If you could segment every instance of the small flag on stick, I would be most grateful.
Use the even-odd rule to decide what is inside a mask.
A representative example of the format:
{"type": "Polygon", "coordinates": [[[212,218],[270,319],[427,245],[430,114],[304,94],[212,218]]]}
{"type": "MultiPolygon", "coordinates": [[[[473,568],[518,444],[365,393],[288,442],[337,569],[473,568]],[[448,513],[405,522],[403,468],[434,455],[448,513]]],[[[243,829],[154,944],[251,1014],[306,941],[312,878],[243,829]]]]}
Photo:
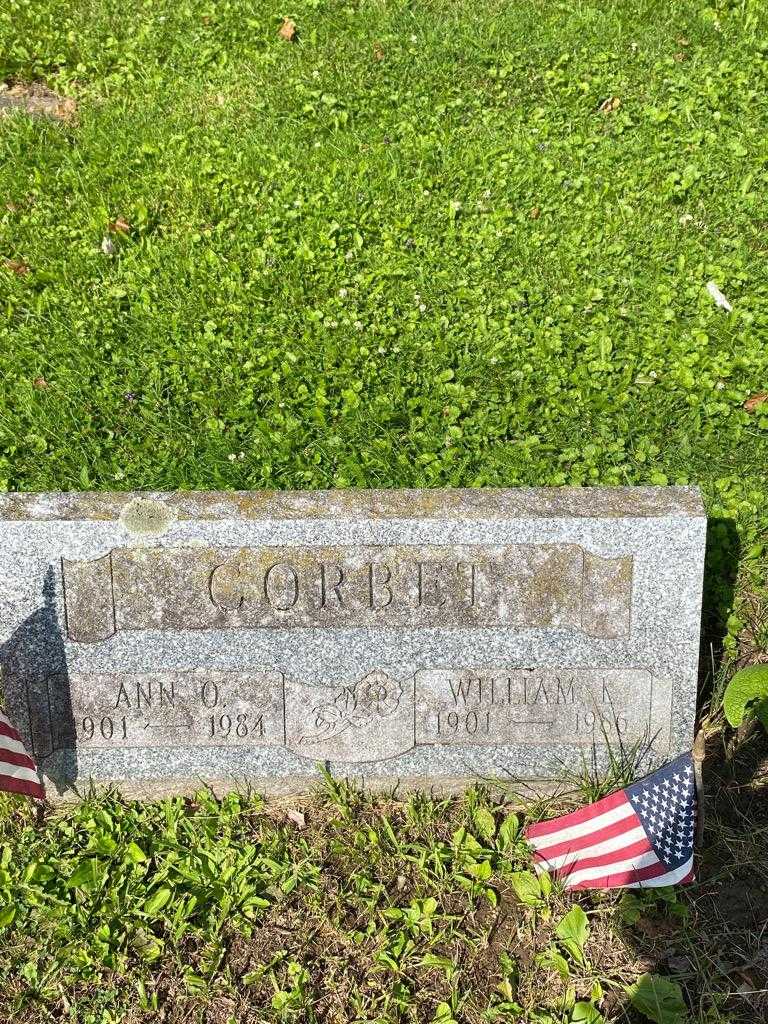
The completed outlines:
{"type": "Polygon", "coordinates": [[[639,888],[664,886],[691,881],[693,877],[693,855],[697,808],[696,789],[692,756],[688,752],[642,780],[581,809],[553,820],[528,826],[525,835],[533,849],[537,873],[545,871],[563,880],[567,889],[639,888]]]}
{"type": "Polygon", "coordinates": [[[40,779],[35,763],[26,751],[19,734],[4,714],[0,710],[0,791],[19,793],[40,799],[45,799],[45,791],[40,779]]]}

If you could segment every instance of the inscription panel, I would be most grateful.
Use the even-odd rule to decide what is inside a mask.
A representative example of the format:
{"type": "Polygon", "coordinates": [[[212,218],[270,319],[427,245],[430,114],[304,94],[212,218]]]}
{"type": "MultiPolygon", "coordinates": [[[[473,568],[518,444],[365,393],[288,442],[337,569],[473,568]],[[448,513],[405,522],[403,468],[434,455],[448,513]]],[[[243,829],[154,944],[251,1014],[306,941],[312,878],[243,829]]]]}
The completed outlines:
{"type": "Polygon", "coordinates": [[[563,743],[582,745],[609,744],[618,747],[620,743],[652,739],[654,726],[653,676],[646,670],[529,669],[517,670],[491,668],[479,670],[437,669],[417,672],[416,677],[415,743],[478,746],[530,744],[545,745],[563,743]]]}
{"type": "MultiPolygon", "coordinates": [[[[46,734],[44,748],[48,752],[75,744],[85,750],[126,748],[285,747],[309,761],[329,760],[353,764],[389,760],[420,746],[482,747],[568,744],[612,746],[655,738],[669,714],[669,696],[648,671],[640,669],[469,669],[424,669],[409,677],[376,669],[348,681],[332,685],[294,678],[271,670],[237,671],[200,670],[110,674],[75,671],[68,679],[72,734],[63,743],[46,734]]],[[[50,705],[50,723],[58,719],[52,694],[62,701],[61,680],[50,676],[35,698],[50,705]]]]}
{"type": "Polygon", "coordinates": [[[146,747],[284,746],[284,704],[282,675],[278,672],[162,671],[161,672],[108,674],[74,672],[69,680],[76,742],[84,749],[146,747]]]}
{"type": "Polygon", "coordinates": [[[70,639],[86,643],[104,639],[121,630],[160,630],[319,627],[493,627],[570,629],[606,639],[629,636],[633,557],[603,559],[575,544],[518,544],[514,545],[274,547],[228,548],[117,548],[94,562],[62,561],[67,628],[70,639]]]}

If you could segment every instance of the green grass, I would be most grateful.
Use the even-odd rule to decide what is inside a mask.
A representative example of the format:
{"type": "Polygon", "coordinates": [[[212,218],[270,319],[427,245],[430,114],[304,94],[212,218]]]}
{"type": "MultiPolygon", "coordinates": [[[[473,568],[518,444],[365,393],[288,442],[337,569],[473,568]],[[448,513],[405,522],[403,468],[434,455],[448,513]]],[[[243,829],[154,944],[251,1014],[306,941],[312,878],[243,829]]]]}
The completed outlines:
{"type": "Polygon", "coordinates": [[[768,414],[745,412],[743,400],[768,386],[765,187],[768,150],[768,30],[758,5],[641,4],[301,4],[292,10],[302,41],[295,46],[277,38],[278,11],[259,3],[9,2],[0,21],[5,70],[10,77],[41,77],[79,98],[79,120],[67,126],[14,117],[0,128],[0,191],[3,253],[32,267],[28,276],[3,273],[2,367],[9,399],[2,432],[3,475],[9,488],[110,487],[271,487],[703,482],[714,508],[748,517],[762,503],[762,473],[768,461],[768,414]],[[99,250],[109,223],[122,216],[132,227],[109,257],[99,250]],[[731,316],[716,308],[704,288],[713,277],[736,306],[731,316]],[[621,97],[619,110],[603,115],[597,108],[609,96],[621,97]]]}
{"type": "MultiPolygon", "coordinates": [[[[768,403],[745,410],[745,400],[768,389],[768,16],[759,2],[441,3],[297,1],[289,10],[243,0],[7,0],[0,10],[0,80],[44,83],[77,102],[77,116],[66,123],[17,115],[0,118],[0,487],[13,490],[700,483],[711,515],[705,627],[707,639],[739,663],[764,659],[766,647],[768,403]],[[735,306],[725,314],[705,292],[713,279],[735,306]],[[297,44],[277,37],[284,14],[299,25],[297,44]]],[[[647,967],[678,977],[693,1021],[714,1024],[762,1013],[738,986],[768,987],[755,908],[764,904],[765,825],[750,780],[728,770],[709,833],[712,879],[679,902],[619,912],[615,898],[584,897],[591,928],[586,965],[569,962],[569,979],[537,961],[570,903],[556,894],[544,909],[518,906],[508,877],[527,860],[489,840],[469,862],[450,837],[469,814],[466,803],[398,805],[318,801],[305,834],[257,804],[87,805],[38,823],[9,802],[0,833],[11,860],[0,867],[0,890],[19,913],[0,936],[2,989],[13,1021],[158,1019],[207,1021],[482,1021],[505,1000],[568,1022],[575,999],[598,1002],[607,1020],[628,1020],[624,987],[647,967]],[[150,912],[145,902],[166,886],[169,903],[150,912]],[[489,879],[467,872],[467,863],[491,864],[489,879]],[[84,863],[83,885],[67,884],[84,863]],[[217,856],[233,870],[222,882],[217,856]]],[[[728,670],[712,665],[719,690],[728,670]]]]}
{"type": "MultiPolygon", "coordinates": [[[[576,900],[534,880],[518,814],[476,790],[459,799],[372,799],[331,780],[310,799],[283,805],[233,795],[218,803],[210,794],[143,805],[104,797],[39,817],[19,799],[0,798],[0,1012],[2,1021],[29,1024],[66,1020],[80,1024],[141,1024],[156,1020],[213,1024],[563,1024],[647,1021],[632,987],[668,986],[673,1007],[657,1024],[720,1024],[756,1021],[768,1004],[759,991],[768,973],[762,936],[767,902],[763,871],[768,845],[765,787],[748,797],[723,777],[709,830],[702,882],[683,892],[579,894],[576,900]],[[752,826],[748,837],[739,818],[747,812],[752,826]]],[[[553,808],[541,805],[527,813],[549,815],[553,808]]]]}

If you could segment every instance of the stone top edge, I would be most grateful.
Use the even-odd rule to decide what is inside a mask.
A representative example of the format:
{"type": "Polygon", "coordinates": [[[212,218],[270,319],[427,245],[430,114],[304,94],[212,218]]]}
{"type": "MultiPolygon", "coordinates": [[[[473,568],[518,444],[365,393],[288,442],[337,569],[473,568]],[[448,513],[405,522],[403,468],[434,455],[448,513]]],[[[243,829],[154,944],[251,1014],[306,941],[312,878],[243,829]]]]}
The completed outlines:
{"type": "Polygon", "coordinates": [[[408,519],[412,518],[493,519],[536,519],[559,518],[596,519],[629,518],[706,518],[701,495],[698,487],[550,487],[538,488],[421,489],[379,490],[345,489],[310,491],[282,491],[76,492],[7,493],[0,495],[0,521],[117,521],[127,504],[137,498],[163,502],[177,520],[282,520],[339,517],[349,519],[408,519]]]}

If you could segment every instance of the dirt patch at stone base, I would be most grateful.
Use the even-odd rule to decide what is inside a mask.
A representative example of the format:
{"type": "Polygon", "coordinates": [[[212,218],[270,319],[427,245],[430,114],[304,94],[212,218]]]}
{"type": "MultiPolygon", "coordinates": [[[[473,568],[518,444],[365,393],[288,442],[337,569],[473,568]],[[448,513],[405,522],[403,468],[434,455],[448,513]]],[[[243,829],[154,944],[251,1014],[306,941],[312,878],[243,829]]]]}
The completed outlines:
{"type": "Polygon", "coordinates": [[[49,117],[57,120],[68,121],[73,119],[77,111],[76,101],[72,98],[60,96],[41,83],[0,83],[0,117],[14,111],[19,111],[35,117],[49,117]]]}

